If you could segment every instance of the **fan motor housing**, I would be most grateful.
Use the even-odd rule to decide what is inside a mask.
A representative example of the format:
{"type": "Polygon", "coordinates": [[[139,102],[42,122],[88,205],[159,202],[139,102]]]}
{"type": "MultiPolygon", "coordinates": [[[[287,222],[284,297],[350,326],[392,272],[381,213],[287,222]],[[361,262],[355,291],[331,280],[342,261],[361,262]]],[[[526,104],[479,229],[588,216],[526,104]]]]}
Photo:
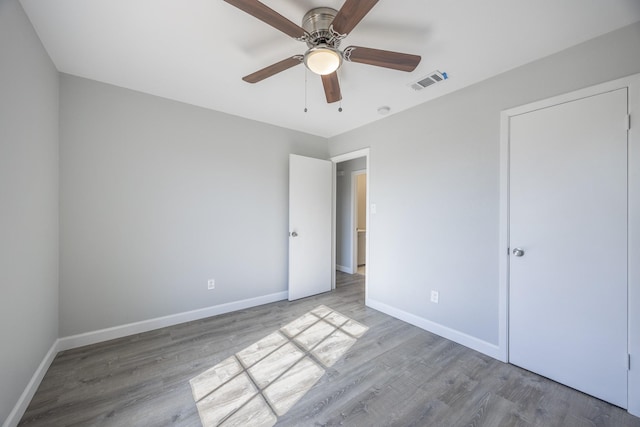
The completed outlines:
{"type": "Polygon", "coordinates": [[[331,32],[330,27],[338,11],[334,9],[326,7],[319,7],[310,10],[304,15],[301,26],[310,36],[305,40],[308,47],[311,48],[318,46],[320,44],[324,44],[330,47],[338,48],[341,40],[335,36],[335,34],[331,32]]]}

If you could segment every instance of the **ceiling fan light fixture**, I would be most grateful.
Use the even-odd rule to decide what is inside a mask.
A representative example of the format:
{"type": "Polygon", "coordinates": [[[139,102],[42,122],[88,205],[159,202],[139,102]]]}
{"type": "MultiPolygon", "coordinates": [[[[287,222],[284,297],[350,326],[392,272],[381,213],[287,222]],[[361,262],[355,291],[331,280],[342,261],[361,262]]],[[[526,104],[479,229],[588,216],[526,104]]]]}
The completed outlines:
{"type": "Polygon", "coordinates": [[[327,75],[336,71],[342,65],[342,56],[338,50],[324,45],[319,45],[312,48],[307,51],[304,56],[304,62],[306,67],[315,74],[322,75],[327,75]]]}

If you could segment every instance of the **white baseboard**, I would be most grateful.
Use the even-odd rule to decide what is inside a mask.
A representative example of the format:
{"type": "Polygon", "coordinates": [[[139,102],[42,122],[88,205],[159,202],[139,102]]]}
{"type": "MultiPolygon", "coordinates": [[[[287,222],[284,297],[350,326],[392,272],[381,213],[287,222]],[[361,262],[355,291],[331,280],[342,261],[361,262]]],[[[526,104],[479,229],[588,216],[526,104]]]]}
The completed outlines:
{"type": "Polygon", "coordinates": [[[190,311],[118,326],[61,338],[58,352],[109,340],[149,331],[165,327],[218,315],[253,307],[273,302],[284,300],[288,298],[288,293],[285,291],[253,298],[232,302],[190,311]]]}
{"type": "Polygon", "coordinates": [[[2,427],[16,427],[20,421],[22,417],[38,388],[43,378],[58,352],[59,340],[56,340],[52,345],[41,362],[12,410],[2,425],[2,427]]]}
{"type": "Polygon", "coordinates": [[[497,345],[488,342],[447,327],[440,324],[407,312],[370,298],[367,298],[365,302],[367,306],[375,309],[396,318],[445,338],[499,360],[502,359],[502,353],[497,345]]]}
{"type": "Polygon", "coordinates": [[[139,333],[145,332],[160,328],[240,310],[287,299],[289,293],[285,291],[248,299],[218,305],[176,314],[123,325],[66,337],[57,339],[45,356],[9,415],[1,427],[16,427],[22,417],[48,369],[58,352],[139,333]]]}
{"type": "Polygon", "coordinates": [[[336,263],[336,269],[339,271],[349,274],[354,274],[354,273],[353,269],[341,265],[337,265],[336,263]]]}

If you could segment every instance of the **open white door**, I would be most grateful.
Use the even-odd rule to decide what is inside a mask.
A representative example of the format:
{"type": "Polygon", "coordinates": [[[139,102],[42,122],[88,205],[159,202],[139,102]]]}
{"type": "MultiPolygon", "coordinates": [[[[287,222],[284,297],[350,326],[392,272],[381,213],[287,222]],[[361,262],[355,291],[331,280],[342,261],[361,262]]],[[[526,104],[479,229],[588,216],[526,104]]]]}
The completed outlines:
{"type": "Polygon", "coordinates": [[[290,154],[289,194],[289,301],[321,293],[330,291],[332,278],[332,245],[332,163],[328,161],[290,154]]]}

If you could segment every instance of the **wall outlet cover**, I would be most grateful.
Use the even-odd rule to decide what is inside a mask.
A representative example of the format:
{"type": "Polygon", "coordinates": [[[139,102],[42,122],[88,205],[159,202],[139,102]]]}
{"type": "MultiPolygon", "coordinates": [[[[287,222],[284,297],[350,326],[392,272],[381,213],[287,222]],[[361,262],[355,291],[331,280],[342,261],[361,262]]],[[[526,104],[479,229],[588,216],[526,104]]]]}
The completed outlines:
{"type": "Polygon", "coordinates": [[[434,290],[432,290],[431,293],[431,302],[436,304],[439,303],[439,292],[434,290]]]}

